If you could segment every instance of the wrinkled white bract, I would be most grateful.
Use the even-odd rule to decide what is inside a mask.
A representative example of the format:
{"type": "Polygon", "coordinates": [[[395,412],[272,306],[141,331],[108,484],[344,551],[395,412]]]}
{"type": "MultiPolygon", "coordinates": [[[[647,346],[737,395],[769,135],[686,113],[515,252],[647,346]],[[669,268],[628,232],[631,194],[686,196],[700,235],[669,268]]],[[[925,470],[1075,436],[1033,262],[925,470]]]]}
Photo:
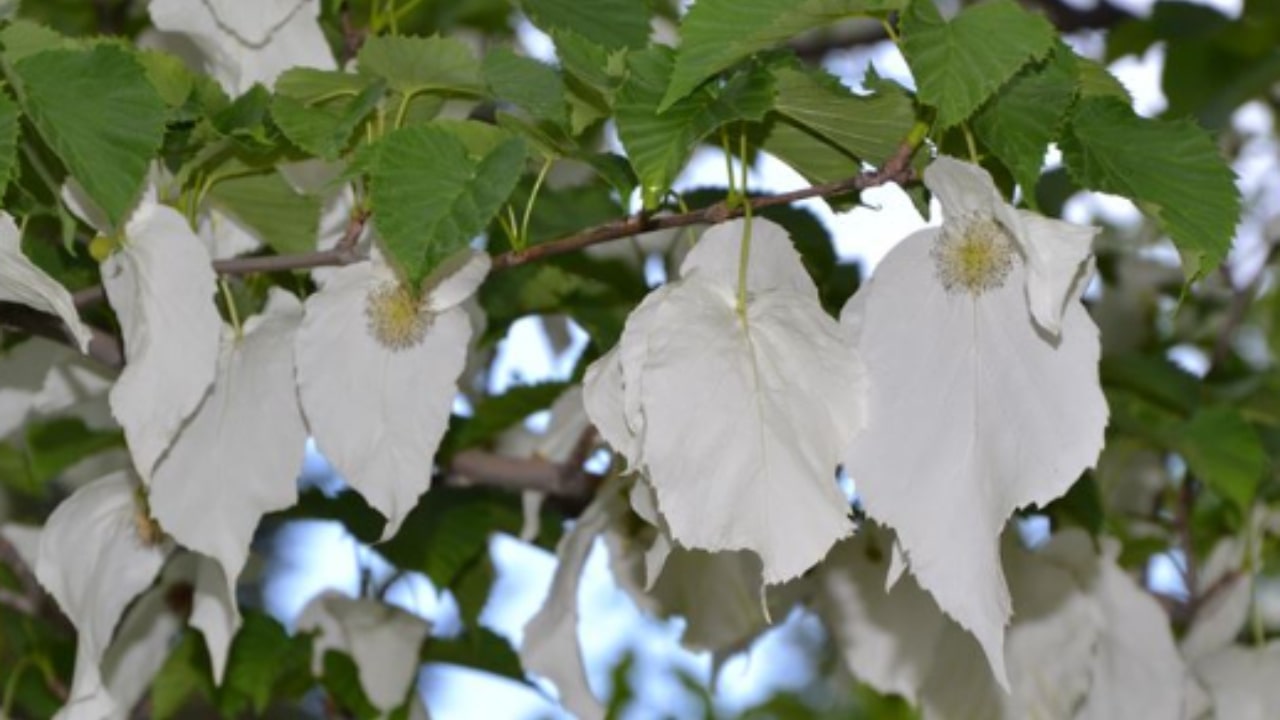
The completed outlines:
{"type": "Polygon", "coordinates": [[[389,520],[382,537],[390,537],[429,486],[434,455],[446,428],[473,330],[461,302],[474,293],[490,266],[487,254],[473,252],[468,261],[433,285],[421,305],[406,305],[391,269],[376,259],[343,267],[331,276],[321,290],[309,298],[296,346],[298,392],[303,410],[318,447],[350,485],[389,520]]]}
{"type": "Polygon", "coordinates": [[[8,437],[31,421],[58,416],[72,416],[82,420],[91,428],[115,427],[106,400],[107,394],[115,380],[114,373],[97,362],[60,343],[34,336],[0,353],[0,377],[5,381],[0,387],[0,439],[8,437]]]}
{"type": "Polygon", "coordinates": [[[213,301],[216,280],[208,253],[180,213],[155,201],[154,192],[148,192],[125,226],[123,245],[101,263],[101,276],[108,300],[119,319],[123,334],[126,365],[110,395],[111,410],[124,429],[134,464],[144,482],[149,482],[156,463],[205,396],[215,376],[222,323],[213,301]]]}
{"type": "Polygon", "coordinates": [[[430,631],[430,625],[424,620],[396,607],[368,598],[350,598],[334,592],[326,592],[312,599],[304,609],[297,622],[298,632],[317,632],[313,648],[313,672],[318,675],[323,672],[323,659],[326,652],[334,650],[349,654],[356,665],[361,686],[371,703],[383,713],[387,713],[403,704],[417,675],[420,648],[430,631]]]}
{"type": "Polygon", "coordinates": [[[1261,647],[1234,646],[1220,651],[1195,663],[1195,672],[1202,681],[1211,699],[1215,717],[1236,720],[1272,720],[1280,715],[1280,642],[1273,642],[1261,647]]]}
{"type": "Polygon", "coordinates": [[[86,352],[91,338],[91,331],[81,322],[70,293],[64,287],[29,260],[21,250],[20,233],[11,216],[0,210],[0,301],[22,304],[40,311],[59,316],[82,353],[86,352]]]}
{"type": "Polygon", "coordinates": [[[581,720],[598,720],[605,716],[605,707],[590,688],[578,638],[578,588],[582,572],[595,539],[626,510],[620,494],[622,481],[615,477],[605,483],[568,533],[561,538],[557,548],[557,564],[548,595],[541,608],[525,625],[523,641],[519,653],[522,665],[526,670],[545,677],[557,687],[561,704],[581,720]]]}
{"type": "Polygon", "coordinates": [[[1090,537],[1078,530],[1063,531],[1034,552],[1016,546],[1007,533],[1004,553],[1015,613],[1003,647],[1009,659],[1009,693],[1002,689],[975,639],[943,614],[912,577],[906,577],[886,593],[883,582],[890,559],[890,542],[886,534],[869,528],[853,540],[838,545],[819,574],[818,610],[827,622],[852,673],[879,690],[901,694],[919,706],[925,718],[1067,718],[1099,720],[1103,718],[1157,718],[1173,720],[1190,716],[1183,691],[1190,678],[1176,651],[1163,609],[1117,566],[1110,548],[1099,556],[1090,537]]]}
{"type": "MultiPolygon", "coordinates": [[[[200,69],[210,75],[232,96],[238,96],[258,82],[270,87],[281,73],[292,67],[308,67],[325,70],[336,69],[336,64],[318,22],[320,0],[151,0],[149,12],[156,29],[186,37],[200,52],[200,69]]],[[[171,44],[160,38],[161,45],[171,44]]]]}
{"type": "Polygon", "coordinates": [[[847,305],[841,317],[866,363],[870,384],[867,413],[872,420],[847,451],[845,464],[871,517],[895,530],[913,574],[944,610],[978,638],[999,680],[1006,683],[1003,634],[1011,609],[999,558],[998,537],[1012,511],[1032,503],[1043,504],[1063,494],[1100,453],[1108,411],[1098,380],[1098,330],[1079,301],[1092,231],[1005,206],[985,170],[942,157],[925,170],[925,181],[944,206],[944,225],[907,236],[882,260],[872,280],[847,305]]]}
{"type": "Polygon", "coordinates": [[[117,472],[81,488],[53,510],[42,533],[34,573],[76,628],[78,641],[74,680],[67,703],[58,716],[66,718],[106,718],[121,711],[104,685],[101,665],[117,625],[128,604],[152,583],[163,564],[168,548],[150,533],[137,498],[138,483],[132,476],[117,472]]]}
{"type": "Polygon", "coordinates": [[[693,550],[749,550],[762,558],[764,583],[776,584],[795,577],[821,560],[833,543],[851,532],[849,506],[833,481],[841,449],[863,424],[864,377],[857,355],[845,343],[841,329],[821,308],[815,288],[783,228],[759,218],[752,225],[744,313],[737,312],[738,266],[745,221],[728,222],[707,231],[683,263],[680,279],[650,294],[629,318],[619,345],[590,368],[586,380],[586,409],[603,436],[636,469],[644,471],[656,492],[658,507],[676,542],[693,550]]]}
{"type": "MultiPolygon", "coordinates": [[[[275,288],[263,313],[248,320],[239,339],[231,327],[224,328],[217,377],[209,394],[181,431],[153,474],[149,499],[155,518],[181,545],[213,558],[221,565],[225,596],[234,598],[234,585],[248,557],[250,543],[261,516],[293,505],[297,499],[296,479],[303,460],[306,431],[294,388],[294,340],[303,315],[301,303],[289,293],[275,288]]],[[[215,661],[215,674],[220,678],[222,667],[215,661]]]]}

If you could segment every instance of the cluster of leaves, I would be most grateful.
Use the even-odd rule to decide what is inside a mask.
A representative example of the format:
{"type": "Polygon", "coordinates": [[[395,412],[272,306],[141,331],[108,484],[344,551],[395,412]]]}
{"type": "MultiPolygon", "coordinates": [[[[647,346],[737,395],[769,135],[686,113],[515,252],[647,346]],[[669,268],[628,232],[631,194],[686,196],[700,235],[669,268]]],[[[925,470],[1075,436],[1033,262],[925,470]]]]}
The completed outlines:
{"type": "MultiPolygon", "coordinates": [[[[352,193],[338,230],[369,221],[395,278],[416,292],[430,286],[482,234],[493,256],[540,258],[539,247],[624,217],[637,197],[647,215],[705,207],[726,197],[722,192],[676,194],[671,188],[700,145],[716,145],[747,160],[769,152],[816,185],[844,180],[904,157],[919,171],[934,152],[978,159],[1006,195],[1052,215],[1074,189],[1095,190],[1130,198],[1181,254],[1183,274],[1145,285],[1131,275],[1151,265],[1117,229],[1099,243],[1098,262],[1106,287],[1096,310],[1104,333],[1101,377],[1113,419],[1100,466],[1044,510],[1058,529],[1071,524],[1124,540],[1120,563],[1135,568],[1172,547],[1204,559],[1222,537],[1268,538],[1250,519],[1276,496],[1275,362],[1250,363],[1230,340],[1243,320],[1271,324],[1280,304],[1252,304],[1255,284],[1223,300],[1213,274],[1227,257],[1240,208],[1232,176],[1215,141],[1192,120],[1139,117],[1124,87],[1097,62],[1072,51],[1045,18],[1010,0],[986,0],[945,19],[931,0],[699,0],[681,17],[674,3],[609,0],[588,4],[559,1],[381,2],[273,2],[298,14],[314,12],[337,60],[324,67],[286,65],[255,83],[227,82],[160,49],[146,14],[127,1],[93,18],[67,3],[24,3],[0,31],[0,173],[5,211],[20,220],[23,254],[68,289],[88,292],[102,281],[96,234],[117,245],[157,165],[170,177],[168,198],[195,228],[214,213],[259,243],[229,252],[206,237],[214,261],[252,252],[263,271],[225,280],[222,313],[232,324],[266,307],[272,287],[310,295],[321,281],[304,272],[341,193],[352,193]],[[912,71],[916,87],[905,88],[869,69],[858,92],[788,48],[794,38],[854,17],[883,23],[912,71]],[[556,65],[516,53],[512,19],[525,18],[551,39],[556,65]],[[1189,345],[1207,348],[1213,372],[1199,380],[1169,362],[1168,352],[1189,345]],[[105,220],[92,227],[66,199],[65,185],[76,184],[105,220]],[[324,162],[323,178],[298,181],[298,164],[324,162]],[[134,38],[94,36],[104,16],[134,38]],[[1042,177],[1047,150],[1062,151],[1063,167],[1042,177]],[[676,47],[653,40],[655,23],[679,34],[676,47]],[[1156,474],[1150,490],[1132,498],[1137,473],[1156,474]],[[477,33],[487,40],[482,54],[463,38],[477,33]]],[[[458,598],[466,628],[460,638],[422,642],[418,659],[464,664],[525,682],[514,649],[476,623],[494,576],[485,545],[491,533],[520,531],[520,504],[508,492],[438,487],[425,494],[379,551],[398,568],[422,573],[458,598]]],[[[201,703],[229,716],[307,700],[320,680],[329,701],[360,717],[378,715],[350,658],[331,651],[316,672],[311,635],[289,636],[263,614],[248,612],[218,684],[201,635],[188,627],[156,678],[151,711],[162,718],[201,703]]],[[[488,278],[477,296],[486,324],[473,355],[482,359],[523,316],[569,317],[592,338],[573,380],[622,337],[627,318],[648,293],[642,261],[655,253],[674,266],[682,244],[664,236],[657,247],[632,240],[506,267],[488,278]]],[[[1115,57],[1167,41],[1166,89],[1175,118],[1190,114],[1212,129],[1226,128],[1231,110],[1274,84],[1279,15],[1253,1],[1241,22],[1172,2],[1115,30],[1107,49],[1115,57]],[[1223,67],[1235,68],[1236,81],[1216,82],[1223,67]]],[[[9,520],[40,524],[71,486],[77,464],[121,455],[125,435],[110,423],[24,410],[11,424],[0,406],[0,472],[9,520]]],[[[63,624],[0,609],[0,667],[14,668],[3,698],[22,714],[43,717],[59,706],[73,669],[72,637],[63,624]]],[[[494,398],[464,377],[462,390],[476,400],[473,417],[453,417],[435,460],[442,469],[467,450],[498,448],[504,433],[564,394],[566,384],[523,387],[494,398]]],[[[837,262],[829,233],[805,211],[775,207],[764,214],[788,230],[828,312],[835,313],[857,288],[858,268],[837,262]]],[[[384,518],[355,492],[329,497],[313,491],[263,525],[299,518],[337,518],[364,542],[380,540],[384,518]]],[[[11,298],[0,284],[0,321],[18,331],[4,335],[3,364],[33,346],[31,324],[8,321],[11,298]]],[[[89,302],[82,317],[110,334],[125,324],[110,308],[89,302]]],[[[0,375],[0,391],[47,392],[48,378],[0,375]]],[[[553,548],[561,515],[548,509],[537,544],[553,548]]],[[[727,206],[738,211],[755,196],[731,186],[727,206]]],[[[914,183],[907,188],[924,212],[928,192],[914,183]]],[[[826,198],[837,209],[857,199],[848,192],[826,198]]],[[[67,378],[99,377],[111,371],[81,368],[67,378]]],[[[0,576],[4,589],[22,587],[17,577],[0,576]]]]}

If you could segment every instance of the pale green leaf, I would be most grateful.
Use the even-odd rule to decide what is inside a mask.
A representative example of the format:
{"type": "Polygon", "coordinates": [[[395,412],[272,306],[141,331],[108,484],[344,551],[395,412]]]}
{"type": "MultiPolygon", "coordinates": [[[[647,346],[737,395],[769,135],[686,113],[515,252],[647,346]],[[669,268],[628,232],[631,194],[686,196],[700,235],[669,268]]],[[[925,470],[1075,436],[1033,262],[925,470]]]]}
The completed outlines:
{"type": "Polygon", "coordinates": [[[1076,82],[1075,56],[1066,46],[1058,46],[1043,63],[1025,68],[998,92],[974,117],[973,129],[977,136],[1010,171],[1023,190],[1023,196],[1034,208],[1035,202],[1035,189],[1049,144],[1057,137],[1065,114],[1075,94],[1076,82]]]}
{"type": "Polygon", "coordinates": [[[1053,45],[1053,27],[1042,17],[1024,10],[1011,0],[991,0],[966,8],[949,22],[942,18],[932,0],[914,0],[903,15],[901,49],[916,80],[920,101],[937,108],[936,124],[942,128],[950,127],[966,119],[1003,84],[1028,62],[1045,57],[1053,45]]]}
{"type": "Polygon", "coordinates": [[[51,50],[33,55],[14,66],[21,86],[19,97],[34,126],[94,202],[102,209],[111,225],[119,226],[136,200],[146,178],[151,160],[160,147],[164,134],[165,106],[142,67],[126,50],[104,44],[85,50],[51,50]]]}
{"type": "Polygon", "coordinates": [[[19,20],[6,26],[0,33],[0,43],[3,47],[4,59],[10,63],[16,63],[32,55],[51,49],[70,49],[75,47],[75,42],[50,28],[27,20],[19,20]]]}
{"type": "Polygon", "coordinates": [[[521,6],[539,28],[548,33],[559,30],[573,32],[598,45],[611,49],[626,47],[638,48],[647,44],[650,32],[649,14],[644,3],[633,0],[592,0],[586,3],[579,0],[521,0],[521,6]]]}
{"type": "Polygon", "coordinates": [[[1199,410],[1183,427],[1177,445],[1193,474],[1210,488],[1245,512],[1252,506],[1255,493],[1269,461],[1257,434],[1238,409],[1226,406],[1215,406],[1199,410]]]}
{"type": "Polygon", "coordinates": [[[384,137],[371,173],[371,199],[377,227],[389,256],[411,284],[416,285],[443,261],[465,246],[485,228],[513,190],[523,170],[525,147],[518,138],[508,139],[478,160],[471,158],[462,139],[445,126],[429,125],[401,129],[384,137]]]}
{"type": "Polygon", "coordinates": [[[660,114],[657,109],[674,65],[673,53],[667,48],[656,47],[628,55],[628,78],[616,95],[616,117],[619,136],[641,182],[646,207],[653,207],[673,182],[696,145],[703,137],[725,124],[742,120],[760,121],[773,103],[774,91],[772,79],[766,71],[756,68],[735,75],[722,86],[704,88],[682,99],[660,114]]]}
{"type": "Polygon", "coordinates": [[[145,69],[149,80],[167,106],[175,108],[184,104],[195,88],[195,77],[177,56],[155,51],[140,51],[134,55],[145,69]]]}
{"type": "MultiPolygon", "coordinates": [[[[855,157],[873,165],[878,165],[891,156],[907,136],[915,120],[913,104],[905,92],[890,83],[880,83],[884,91],[865,96],[855,95],[834,77],[821,70],[808,70],[792,66],[773,71],[777,92],[775,110],[784,117],[808,129],[855,157]]],[[[856,167],[844,173],[850,176],[856,167]]]]}
{"type": "Polygon", "coordinates": [[[393,36],[370,37],[362,47],[358,57],[359,73],[384,78],[391,89],[404,95],[426,92],[468,95],[483,95],[484,85],[480,64],[469,47],[458,38],[393,36]]]}
{"type": "Polygon", "coordinates": [[[309,104],[289,96],[278,93],[272,100],[271,113],[273,120],[287,138],[302,150],[327,160],[336,160],[348,146],[355,130],[382,100],[386,85],[379,81],[366,87],[354,96],[326,103],[309,104]]]}
{"type": "Polygon", "coordinates": [[[321,205],[319,198],[297,193],[280,174],[274,170],[265,173],[233,176],[215,183],[208,192],[208,202],[252,231],[277,252],[283,254],[307,252],[315,248],[321,205]]]}
{"type": "Polygon", "coordinates": [[[6,94],[0,92],[0,195],[2,195],[9,182],[14,176],[14,172],[17,166],[17,145],[19,138],[20,124],[20,107],[6,94]]]}
{"type": "Polygon", "coordinates": [[[681,41],[673,74],[660,106],[663,111],[709,78],[755,53],[772,47],[802,32],[854,16],[902,10],[907,0],[697,0],[681,22],[681,41]]]}
{"type": "Polygon", "coordinates": [[[1126,87],[1099,62],[1087,58],[1075,57],[1078,73],[1078,92],[1081,97],[1106,96],[1117,98],[1126,104],[1130,104],[1132,99],[1126,87]]]}
{"type": "Polygon", "coordinates": [[[366,75],[335,71],[328,71],[302,67],[288,69],[276,81],[274,86],[276,94],[290,97],[310,104],[344,97],[353,98],[373,83],[374,79],[366,75]]]}
{"type": "Polygon", "coordinates": [[[1219,265],[1230,248],[1241,200],[1231,171],[1209,135],[1189,120],[1171,122],[1141,118],[1119,99],[1082,97],[1072,113],[1060,144],[1070,174],[1083,187],[1129,197],[1170,236],[1181,254],[1186,277],[1196,279],[1219,265]]]}
{"type": "Polygon", "coordinates": [[[564,82],[556,69],[532,59],[519,56],[507,48],[496,48],[487,54],[483,63],[484,76],[492,93],[500,100],[510,102],[528,112],[533,118],[565,126],[568,117],[564,82]]]}

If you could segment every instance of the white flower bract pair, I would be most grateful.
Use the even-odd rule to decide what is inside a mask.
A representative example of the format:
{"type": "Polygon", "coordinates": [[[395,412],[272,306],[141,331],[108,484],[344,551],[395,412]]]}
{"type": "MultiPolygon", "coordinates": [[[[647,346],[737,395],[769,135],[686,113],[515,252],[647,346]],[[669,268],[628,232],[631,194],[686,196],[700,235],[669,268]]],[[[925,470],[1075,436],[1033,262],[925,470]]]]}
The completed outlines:
{"type": "Polygon", "coordinates": [[[1099,331],[1080,302],[1094,229],[1053,220],[1006,205],[988,174],[977,166],[942,157],[926,168],[923,180],[942,204],[944,223],[906,237],[883,259],[871,281],[845,306],[842,316],[868,369],[868,427],[854,439],[844,461],[869,516],[894,529],[911,571],[942,609],[979,640],[999,681],[1007,686],[1003,636],[1011,607],[998,553],[998,537],[1015,508],[1045,503],[1063,494],[1098,457],[1109,411],[1098,380],[1099,331]]]}
{"type": "Polygon", "coordinates": [[[651,293],[629,317],[619,345],[590,367],[585,378],[587,412],[605,439],[653,485],[659,510],[676,544],[709,551],[747,550],[761,557],[764,583],[777,585],[816,565],[836,541],[852,532],[849,505],[834,481],[841,451],[862,423],[865,385],[861,364],[837,323],[822,310],[816,289],[784,229],[768,220],[726,222],[707,231],[682,263],[681,278],[651,293]],[[744,303],[738,303],[740,262],[746,262],[744,303]]]}
{"type": "Polygon", "coordinates": [[[490,269],[489,256],[483,252],[465,251],[444,265],[428,281],[421,297],[402,285],[393,270],[378,257],[341,268],[328,277],[322,289],[308,299],[296,346],[298,392],[308,424],[320,450],[352,487],[389,520],[382,536],[390,538],[430,484],[434,454],[444,434],[472,336],[472,325],[462,303],[474,293],[490,269]]]}

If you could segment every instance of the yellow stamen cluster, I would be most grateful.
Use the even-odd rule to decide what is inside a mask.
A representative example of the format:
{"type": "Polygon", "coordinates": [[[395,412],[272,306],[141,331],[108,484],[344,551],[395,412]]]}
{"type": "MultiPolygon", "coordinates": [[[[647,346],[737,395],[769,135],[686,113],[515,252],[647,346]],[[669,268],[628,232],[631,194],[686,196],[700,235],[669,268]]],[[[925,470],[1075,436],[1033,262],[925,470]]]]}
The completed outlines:
{"type": "Polygon", "coordinates": [[[938,279],[948,292],[966,292],[975,297],[987,291],[1002,287],[1018,258],[1017,248],[1006,230],[992,218],[974,215],[949,220],[943,227],[930,253],[935,265],[938,279]]]}
{"type": "Polygon", "coordinates": [[[425,308],[421,299],[412,291],[397,283],[389,283],[371,291],[367,297],[365,311],[369,332],[382,346],[394,351],[400,351],[416,346],[423,338],[430,325],[431,315],[425,308]]]}
{"type": "Polygon", "coordinates": [[[151,515],[149,504],[144,491],[140,487],[135,490],[134,501],[134,508],[132,519],[136,535],[143,545],[147,547],[156,547],[165,539],[165,532],[159,524],[151,515]]]}

